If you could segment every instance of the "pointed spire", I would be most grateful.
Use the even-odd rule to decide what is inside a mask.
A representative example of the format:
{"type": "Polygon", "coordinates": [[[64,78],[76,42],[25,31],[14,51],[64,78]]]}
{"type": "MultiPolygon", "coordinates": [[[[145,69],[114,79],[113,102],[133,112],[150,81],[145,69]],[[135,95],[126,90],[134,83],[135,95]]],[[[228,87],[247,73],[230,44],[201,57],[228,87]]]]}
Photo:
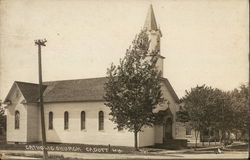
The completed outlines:
{"type": "Polygon", "coordinates": [[[150,5],[147,16],[145,21],[144,28],[145,29],[149,31],[152,30],[157,30],[157,25],[153,9],[152,4],[150,4],[150,5]]]}

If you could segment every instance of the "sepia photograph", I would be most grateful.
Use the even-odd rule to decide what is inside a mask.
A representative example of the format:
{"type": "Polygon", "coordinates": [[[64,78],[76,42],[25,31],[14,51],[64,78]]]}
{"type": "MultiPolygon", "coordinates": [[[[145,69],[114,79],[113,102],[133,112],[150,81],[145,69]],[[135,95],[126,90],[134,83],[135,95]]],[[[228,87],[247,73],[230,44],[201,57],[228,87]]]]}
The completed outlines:
{"type": "Polygon", "coordinates": [[[0,0],[0,160],[17,159],[57,160],[114,159],[225,159],[240,160],[249,158],[249,0],[105,0],[0,0]]]}

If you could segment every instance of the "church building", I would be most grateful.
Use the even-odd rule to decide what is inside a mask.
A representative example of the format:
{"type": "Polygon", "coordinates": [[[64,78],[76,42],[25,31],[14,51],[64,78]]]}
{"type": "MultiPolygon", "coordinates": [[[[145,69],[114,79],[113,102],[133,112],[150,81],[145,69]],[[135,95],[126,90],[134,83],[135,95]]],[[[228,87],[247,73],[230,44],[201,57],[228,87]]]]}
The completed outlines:
{"type": "MultiPolygon", "coordinates": [[[[81,79],[73,80],[51,81],[43,82],[44,88],[43,94],[44,100],[44,105],[45,125],[47,142],[56,143],[71,143],[101,145],[130,146],[134,146],[134,134],[125,130],[113,129],[117,126],[110,120],[110,111],[108,107],[104,105],[105,102],[103,98],[104,94],[104,83],[108,80],[104,77],[100,78],[81,79]]],[[[7,143],[28,143],[41,141],[41,131],[40,108],[38,103],[39,99],[39,88],[38,84],[15,81],[12,86],[4,102],[7,104],[7,143]]],[[[144,127],[142,132],[138,133],[138,146],[140,147],[166,143],[172,141],[185,140],[194,141],[193,131],[187,130],[182,123],[176,121],[176,113],[179,109],[179,100],[175,92],[167,78],[162,77],[161,83],[163,96],[167,101],[156,108],[156,112],[161,112],[165,114],[163,125],[156,125],[152,127],[144,127]]],[[[150,41],[150,50],[160,50],[160,42],[162,34],[157,25],[153,9],[151,5],[148,11],[144,27],[148,34],[150,41]]],[[[164,57],[160,55],[157,66],[163,74],[164,57]]]]}

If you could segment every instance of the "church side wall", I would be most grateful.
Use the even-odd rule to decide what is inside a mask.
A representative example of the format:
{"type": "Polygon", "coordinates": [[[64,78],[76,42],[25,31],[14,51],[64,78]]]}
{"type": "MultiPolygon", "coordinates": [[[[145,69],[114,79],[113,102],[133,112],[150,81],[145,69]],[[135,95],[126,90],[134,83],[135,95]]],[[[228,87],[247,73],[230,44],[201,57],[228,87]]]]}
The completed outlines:
{"type": "Polygon", "coordinates": [[[40,125],[39,113],[40,113],[39,111],[40,107],[38,105],[34,104],[28,104],[27,107],[27,115],[28,119],[27,124],[27,141],[30,142],[38,142],[39,140],[39,133],[38,133],[40,125]]]}
{"type": "Polygon", "coordinates": [[[155,125],[155,143],[158,144],[162,144],[163,142],[163,126],[161,125],[155,125]]]}
{"type": "Polygon", "coordinates": [[[186,139],[186,129],[184,124],[179,122],[176,122],[176,138],[179,139],[186,139]]]}
{"type": "Polygon", "coordinates": [[[124,146],[134,146],[134,137],[133,133],[125,131],[119,131],[116,129],[114,129],[115,126],[113,122],[109,120],[109,115],[110,111],[108,107],[105,106],[103,102],[86,102],[78,103],[45,103],[45,119],[47,138],[47,142],[70,143],[95,144],[96,145],[106,145],[111,144],[109,145],[124,146]],[[99,132],[98,127],[98,115],[99,111],[104,111],[104,130],[99,132]],[[80,124],[80,115],[81,111],[85,111],[86,121],[86,129],[81,131],[80,124]],[[69,116],[69,129],[64,130],[64,112],[68,110],[69,116]],[[48,129],[48,115],[50,111],[53,112],[53,129],[48,129]]]}
{"type": "Polygon", "coordinates": [[[154,127],[145,127],[144,126],[143,131],[139,132],[138,144],[140,144],[137,146],[141,147],[146,146],[151,146],[155,144],[155,134],[154,130],[155,131],[154,127]]]}
{"type": "Polygon", "coordinates": [[[25,143],[27,142],[27,108],[25,105],[21,104],[21,102],[24,98],[21,96],[16,100],[12,99],[12,104],[8,106],[7,111],[7,142],[10,143],[18,142],[25,143]],[[15,129],[15,111],[18,110],[20,114],[20,118],[19,129],[15,129]]]}

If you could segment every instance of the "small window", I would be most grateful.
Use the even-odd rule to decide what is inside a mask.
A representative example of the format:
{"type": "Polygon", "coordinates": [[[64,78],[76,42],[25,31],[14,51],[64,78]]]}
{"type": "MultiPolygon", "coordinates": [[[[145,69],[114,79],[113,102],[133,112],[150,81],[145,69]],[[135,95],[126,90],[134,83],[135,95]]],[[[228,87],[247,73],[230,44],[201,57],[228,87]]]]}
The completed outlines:
{"type": "Polygon", "coordinates": [[[103,111],[100,111],[99,114],[99,130],[104,130],[104,115],[103,111]]]}
{"type": "Polygon", "coordinates": [[[19,111],[15,111],[15,129],[19,129],[20,125],[20,115],[19,111]]]}
{"type": "Polygon", "coordinates": [[[69,115],[67,111],[65,111],[64,114],[64,130],[67,130],[69,127],[69,115]]]}
{"type": "Polygon", "coordinates": [[[49,112],[49,129],[53,129],[53,112],[49,112]]]}
{"type": "Polygon", "coordinates": [[[81,114],[81,130],[84,130],[85,128],[85,111],[82,111],[81,114]]]}
{"type": "Polygon", "coordinates": [[[206,128],[203,132],[204,137],[205,136],[209,136],[209,130],[207,129],[206,128]]]}
{"type": "Polygon", "coordinates": [[[188,126],[186,128],[186,135],[191,135],[191,128],[192,127],[188,126]]]}
{"type": "Polygon", "coordinates": [[[19,98],[20,95],[18,91],[15,93],[15,98],[19,98]]]}
{"type": "Polygon", "coordinates": [[[118,131],[123,131],[123,128],[121,127],[117,127],[118,129],[118,131]]]}
{"type": "Polygon", "coordinates": [[[210,132],[210,136],[214,136],[215,134],[215,130],[213,128],[210,132]]]}

